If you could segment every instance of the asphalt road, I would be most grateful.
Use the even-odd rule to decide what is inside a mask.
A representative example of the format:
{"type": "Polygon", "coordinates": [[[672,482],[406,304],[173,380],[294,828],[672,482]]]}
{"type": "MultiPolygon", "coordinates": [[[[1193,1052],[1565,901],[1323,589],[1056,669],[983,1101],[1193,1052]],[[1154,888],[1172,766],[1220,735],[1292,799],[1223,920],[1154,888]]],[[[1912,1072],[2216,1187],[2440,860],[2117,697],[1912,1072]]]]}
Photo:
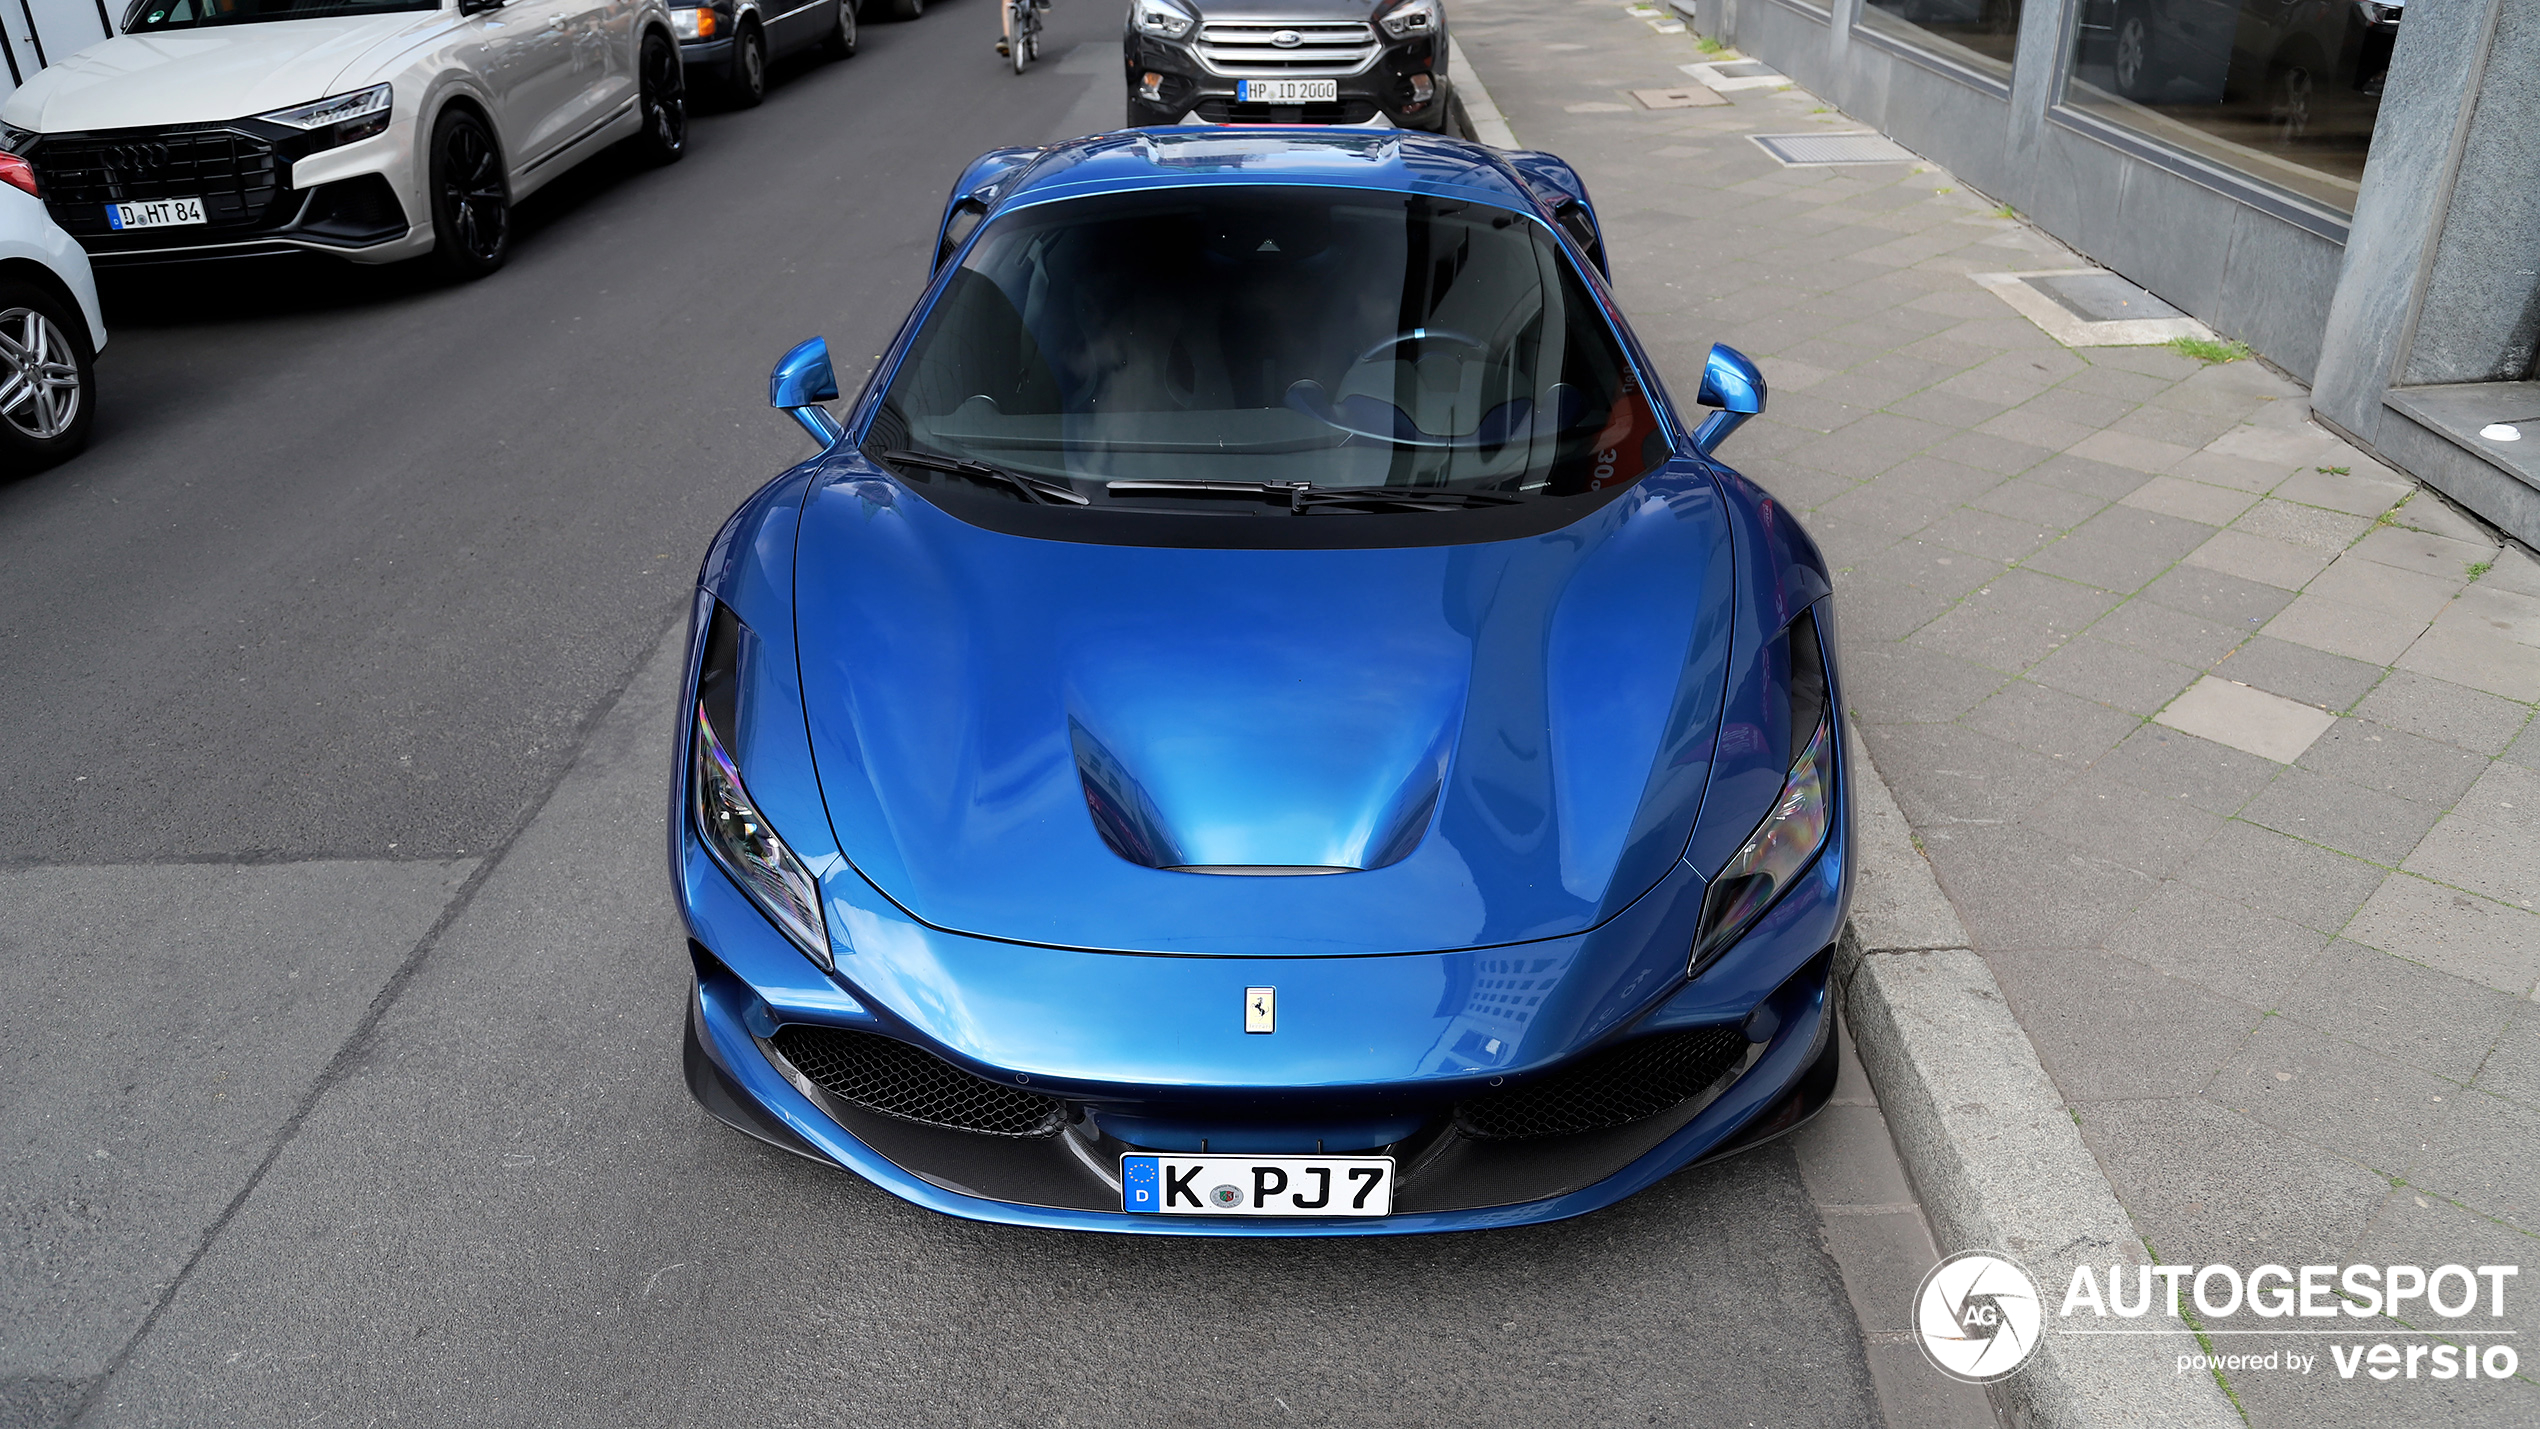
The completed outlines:
{"type": "Polygon", "coordinates": [[[975,152],[1118,123],[1115,8],[1061,0],[1047,63],[1019,80],[996,67],[988,5],[955,0],[913,25],[871,25],[853,62],[787,70],[761,110],[699,116],[686,162],[654,173],[603,160],[531,202],[510,267],[463,289],[411,274],[292,263],[171,271],[112,283],[96,447],[60,470],[0,487],[0,1420],[0,1424],[1865,1424],[1877,1419],[1858,1329],[1787,1146],[1681,1176],[1618,1208],[1558,1227],[1390,1242],[1176,1242],[1018,1231],[947,1220],[728,1132],[690,1104],[677,1073],[685,976],[660,860],[675,626],[703,543],[740,497],[806,448],[762,402],[768,364],[800,336],[825,333],[851,382],[915,295],[945,186],[975,152]]]}

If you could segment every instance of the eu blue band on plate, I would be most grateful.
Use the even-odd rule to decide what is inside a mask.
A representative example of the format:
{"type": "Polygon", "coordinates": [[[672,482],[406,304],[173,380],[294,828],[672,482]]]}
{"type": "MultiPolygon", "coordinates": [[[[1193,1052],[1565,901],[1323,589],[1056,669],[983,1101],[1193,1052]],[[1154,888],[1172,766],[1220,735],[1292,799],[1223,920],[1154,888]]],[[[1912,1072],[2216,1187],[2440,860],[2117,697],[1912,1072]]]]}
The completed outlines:
{"type": "Polygon", "coordinates": [[[1161,1209],[1157,1198],[1159,1171],[1159,1158],[1152,1156],[1129,1156],[1122,1159],[1121,1181],[1124,1212],[1158,1213],[1161,1209]]]}

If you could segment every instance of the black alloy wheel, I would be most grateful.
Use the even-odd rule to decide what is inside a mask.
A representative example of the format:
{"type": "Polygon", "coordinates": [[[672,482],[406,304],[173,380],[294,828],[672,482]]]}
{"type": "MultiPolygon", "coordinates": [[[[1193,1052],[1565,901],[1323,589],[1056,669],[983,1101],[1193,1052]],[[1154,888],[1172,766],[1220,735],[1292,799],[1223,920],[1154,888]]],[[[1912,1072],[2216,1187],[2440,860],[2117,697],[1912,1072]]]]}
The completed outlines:
{"type": "Polygon", "coordinates": [[[22,280],[0,280],[0,470],[13,475],[41,470],[73,456],[86,446],[94,418],[94,372],[87,324],[75,308],[44,287],[22,280]]]}
{"type": "Polygon", "coordinates": [[[839,0],[837,18],[831,31],[822,41],[818,50],[824,58],[835,61],[853,57],[857,51],[858,43],[856,6],[853,0],[839,0]]]}
{"type": "Polygon", "coordinates": [[[2267,89],[2268,121],[2272,136],[2279,147],[2290,148],[2302,144],[2313,132],[2315,79],[2309,65],[2297,60],[2279,64],[2269,77],[2267,89]]]}
{"type": "Polygon", "coordinates": [[[639,104],[642,126],[633,142],[644,161],[656,167],[674,162],[684,156],[687,134],[687,107],[683,64],[672,41],[657,32],[646,35],[641,59],[639,104]]]}
{"type": "Polygon", "coordinates": [[[435,125],[431,153],[431,199],[435,238],[434,257],[447,273],[462,279],[482,278],[500,268],[507,258],[511,228],[511,202],[501,153],[486,123],[469,109],[446,108],[435,125]]]}
{"type": "Polygon", "coordinates": [[[2139,4],[2121,9],[2116,29],[2111,66],[2115,89],[2124,97],[2138,99],[2150,98],[2155,84],[2150,72],[2152,66],[2152,37],[2149,19],[2139,4]]]}
{"type": "Polygon", "coordinates": [[[755,22],[745,21],[737,34],[728,77],[729,98],[736,108],[756,108],[764,99],[766,91],[767,51],[763,32],[755,22]]]}

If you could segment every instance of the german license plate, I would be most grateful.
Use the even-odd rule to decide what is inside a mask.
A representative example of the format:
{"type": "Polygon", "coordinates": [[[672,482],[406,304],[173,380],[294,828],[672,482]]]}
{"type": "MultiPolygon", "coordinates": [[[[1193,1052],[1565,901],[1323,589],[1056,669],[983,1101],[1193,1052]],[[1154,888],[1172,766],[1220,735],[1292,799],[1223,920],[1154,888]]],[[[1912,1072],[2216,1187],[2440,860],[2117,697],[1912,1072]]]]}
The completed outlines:
{"type": "Polygon", "coordinates": [[[118,231],[130,229],[202,224],[206,222],[201,199],[197,196],[153,201],[113,203],[106,205],[107,219],[111,229],[118,231]]]}
{"type": "Polygon", "coordinates": [[[1390,1157],[1176,1155],[1129,1154],[1120,1158],[1124,1211],[1134,1213],[1271,1217],[1385,1216],[1391,1213],[1396,1162],[1390,1157]]]}
{"type": "Polygon", "coordinates": [[[1337,100],[1337,80],[1239,80],[1239,102],[1281,104],[1298,104],[1320,102],[1333,102],[1337,100]]]}

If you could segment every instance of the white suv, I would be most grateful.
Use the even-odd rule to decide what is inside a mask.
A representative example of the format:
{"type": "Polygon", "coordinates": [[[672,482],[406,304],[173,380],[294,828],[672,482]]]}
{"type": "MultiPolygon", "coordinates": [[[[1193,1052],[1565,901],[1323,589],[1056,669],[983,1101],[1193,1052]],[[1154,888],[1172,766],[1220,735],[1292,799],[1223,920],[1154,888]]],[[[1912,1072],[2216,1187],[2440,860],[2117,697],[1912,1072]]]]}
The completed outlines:
{"type": "Polygon", "coordinates": [[[118,34],[38,73],[0,105],[0,149],[26,159],[53,218],[102,263],[218,257],[301,248],[375,264],[430,253],[462,277],[492,272],[508,254],[512,203],[612,143],[631,138],[655,163],[675,160],[685,149],[686,109],[679,51],[664,0],[134,0],[118,34]]]}

